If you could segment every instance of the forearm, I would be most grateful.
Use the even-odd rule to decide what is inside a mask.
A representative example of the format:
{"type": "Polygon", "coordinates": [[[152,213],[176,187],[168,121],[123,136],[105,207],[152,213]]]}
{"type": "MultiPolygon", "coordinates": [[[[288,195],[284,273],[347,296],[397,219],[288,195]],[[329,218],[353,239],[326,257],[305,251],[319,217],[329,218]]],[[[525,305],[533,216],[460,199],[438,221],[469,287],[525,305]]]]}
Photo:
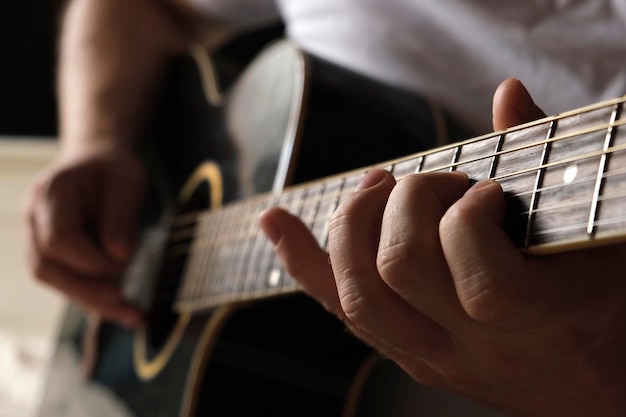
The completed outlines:
{"type": "Polygon", "coordinates": [[[191,25],[185,25],[181,14],[172,13],[174,6],[165,7],[162,1],[148,0],[73,0],[65,16],[61,42],[59,77],[60,132],[65,150],[77,150],[94,146],[119,147],[131,147],[136,139],[153,94],[169,57],[184,50],[195,39],[191,25]]]}

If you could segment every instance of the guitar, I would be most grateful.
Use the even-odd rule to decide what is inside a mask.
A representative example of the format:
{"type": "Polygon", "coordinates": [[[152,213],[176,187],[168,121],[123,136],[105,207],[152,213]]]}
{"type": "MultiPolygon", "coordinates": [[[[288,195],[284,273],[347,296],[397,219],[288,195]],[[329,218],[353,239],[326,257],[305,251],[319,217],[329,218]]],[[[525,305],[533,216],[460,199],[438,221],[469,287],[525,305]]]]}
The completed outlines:
{"type": "MultiPolygon", "coordinates": [[[[265,50],[242,74],[221,103],[212,77],[204,78],[205,89],[216,105],[211,117],[212,155],[220,155],[220,162],[201,162],[191,174],[185,170],[195,165],[168,147],[153,159],[174,158],[166,183],[180,190],[175,212],[163,211],[153,227],[146,230],[144,242],[127,278],[127,293],[151,311],[147,328],[133,332],[110,325],[94,328],[80,318],[63,329],[56,357],[75,364],[77,354],[95,359],[89,373],[92,382],[116,408],[118,415],[143,416],[248,415],[350,416],[363,414],[363,391],[376,355],[301,292],[300,286],[284,272],[269,242],[259,230],[255,218],[266,207],[283,206],[302,218],[323,248],[327,243],[328,218],[353,190],[363,174],[374,167],[386,168],[398,179],[414,173],[461,170],[475,180],[490,178],[499,182],[507,194],[509,234],[523,252],[540,255],[626,241],[626,188],[622,185],[626,170],[626,136],[621,115],[624,97],[427,151],[405,149],[435,145],[441,122],[425,99],[380,85],[327,64],[283,41],[265,50]],[[400,102],[420,111],[410,116],[420,129],[415,129],[393,109],[389,112],[376,106],[377,99],[388,104],[400,102]],[[345,91],[368,91],[371,102],[361,95],[346,98],[345,91]],[[101,343],[86,343],[80,341],[97,332],[101,343]]],[[[52,372],[41,415],[60,407],[52,372]]],[[[211,68],[201,55],[195,55],[200,68],[211,68]]],[[[190,159],[202,159],[202,153],[193,151],[190,159]]]]}

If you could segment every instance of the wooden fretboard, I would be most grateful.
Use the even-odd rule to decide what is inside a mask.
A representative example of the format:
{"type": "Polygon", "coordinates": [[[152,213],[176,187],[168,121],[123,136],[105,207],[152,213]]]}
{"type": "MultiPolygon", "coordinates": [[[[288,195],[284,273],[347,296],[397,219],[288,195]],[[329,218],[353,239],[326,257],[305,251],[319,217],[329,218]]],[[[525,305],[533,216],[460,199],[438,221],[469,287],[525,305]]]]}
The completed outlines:
{"type": "Polygon", "coordinates": [[[326,248],[328,221],[331,214],[353,191],[364,173],[375,167],[386,168],[399,180],[410,174],[440,171],[464,171],[472,180],[493,179],[500,183],[510,199],[514,200],[522,230],[518,246],[532,254],[546,254],[618,242],[626,240],[626,149],[625,118],[620,118],[624,97],[427,152],[410,156],[287,189],[281,195],[264,195],[176,220],[175,228],[193,228],[193,237],[185,272],[174,307],[180,311],[197,311],[228,303],[299,291],[299,285],[286,274],[273,251],[272,245],[259,229],[257,222],[258,214],[270,206],[280,206],[299,216],[310,229],[322,248],[326,248]]]}

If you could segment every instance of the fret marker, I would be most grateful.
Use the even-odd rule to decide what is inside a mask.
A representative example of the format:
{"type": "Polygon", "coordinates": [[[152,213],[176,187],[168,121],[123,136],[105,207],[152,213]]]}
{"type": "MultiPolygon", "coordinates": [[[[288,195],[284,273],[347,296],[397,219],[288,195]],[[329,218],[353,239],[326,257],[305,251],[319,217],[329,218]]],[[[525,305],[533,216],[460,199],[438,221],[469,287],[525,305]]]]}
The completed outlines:
{"type": "Polygon", "coordinates": [[[270,286],[274,287],[278,285],[280,281],[281,275],[281,270],[277,268],[274,268],[270,273],[268,281],[270,286]]]}
{"type": "Polygon", "coordinates": [[[577,176],[578,172],[578,167],[576,163],[572,164],[570,164],[565,170],[563,176],[563,180],[565,184],[570,184],[574,181],[577,176]]]}

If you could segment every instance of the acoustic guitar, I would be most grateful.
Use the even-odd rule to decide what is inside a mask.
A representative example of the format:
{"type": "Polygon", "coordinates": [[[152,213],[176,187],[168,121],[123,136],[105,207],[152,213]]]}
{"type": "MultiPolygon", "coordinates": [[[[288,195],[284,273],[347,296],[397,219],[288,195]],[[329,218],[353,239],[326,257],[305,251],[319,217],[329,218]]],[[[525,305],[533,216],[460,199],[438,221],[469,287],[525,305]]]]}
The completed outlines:
{"type": "MultiPolygon", "coordinates": [[[[300,285],[285,273],[266,237],[258,230],[257,217],[266,207],[283,206],[299,216],[308,225],[321,247],[326,247],[329,215],[350,195],[364,173],[376,166],[387,169],[399,180],[410,174],[439,171],[464,171],[474,180],[493,179],[501,183],[507,195],[509,234],[523,252],[542,255],[626,241],[626,137],[622,115],[623,97],[501,131],[434,148],[444,135],[447,119],[422,97],[372,81],[321,60],[283,40],[264,50],[224,94],[220,91],[210,59],[196,50],[193,62],[203,88],[195,91],[208,105],[198,112],[184,112],[172,132],[162,125],[151,133],[164,138],[145,159],[158,177],[158,215],[147,216],[143,242],[125,281],[126,292],[150,313],[147,327],[133,332],[70,310],[63,326],[40,416],[70,415],[73,399],[59,382],[65,369],[82,368],[90,382],[89,396],[96,392],[108,416],[242,416],[246,415],[363,416],[364,393],[376,354],[346,331],[339,322],[301,292],[300,285]],[[205,127],[206,140],[184,141],[183,125],[197,130],[197,120],[205,127]],[[202,163],[207,154],[215,160],[202,163]]],[[[171,110],[157,110],[158,120],[171,119],[171,110]]],[[[173,103],[170,96],[161,101],[173,103]]]]}

